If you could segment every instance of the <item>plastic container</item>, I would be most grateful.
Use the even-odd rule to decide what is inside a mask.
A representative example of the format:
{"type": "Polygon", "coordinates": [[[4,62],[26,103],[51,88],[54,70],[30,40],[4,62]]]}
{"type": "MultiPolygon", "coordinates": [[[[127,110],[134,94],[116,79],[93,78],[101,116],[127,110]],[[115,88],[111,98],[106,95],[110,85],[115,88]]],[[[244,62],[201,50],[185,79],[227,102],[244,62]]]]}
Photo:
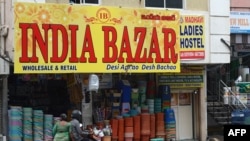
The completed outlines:
{"type": "Polygon", "coordinates": [[[236,111],[232,111],[231,116],[231,123],[234,124],[240,125],[244,124],[244,112],[239,110],[234,110],[236,111]]]}
{"type": "Polygon", "coordinates": [[[164,138],[153,138],[151,139],[149,140],[151,141],[164,141],[164,138]]]}
{"type": "Polygon", "coordinates": [[[140,140],[141,132],[141,116],[138,115],[133,117],[133,120],[134,124],[133,122],[134,127],[133,125],[134,137],[134,141],[136,139],[140,140]]]}
{"type": "Polygon", "coordinates": [[[155,82],[153,81],[148,81],[147,86],[147,97],[150,98],[154,98],[155,96],[156,90],[155,86],[155,82]]]}
{"type": "Polygon", "coordinates": [[[250,110],[246,110],[242,113],[244,113],[244,125],[250,125],[250,110]]]}
{"type": "Polygon", "coordinates": [[[155,138],[156,131],[154,130],[156,130],[155,127],[156,129],[155,121],[156,123],[155,118],[155,114],[151,114],[150,117],[150,138],[155,138]]]}
{"type": "Polygon", "coordinates": [[[159,97],[163,98],[161,99],[164,100],[169,100],[170,101],[171,100],[171,96],[170,87],[169,85],[160,85],[159,88],[159,97]]]}
{"type": "Polygon", "coordinates": [[[119,141],[123,141],[124,139],[124,119],[118,119],[118,125],[119,123],[118,128],[118,139],[119,141]]]}
{"type": "Polygon", "coordinates": [[[168,108],[170,109],[167,109],[164,111],[165,115],[165,120],[164,118],[165,123],[165,127],[166,139],[169,140],[175,140],[176,136],[176,123],[174,110],[172,108],[168,108]]]}
{"type": "Polygon", "coordinates": [[[112,137],[111,139],[111,136],[104,136],[103,138],[102,136],[102,141],[111,141],[112,137]]]}
{"type": "Polygon", "coordinates": [[[141,116],[141,135],[151,136],[150,135],[150,114],[146,113],[142,113],[141,116]]]}

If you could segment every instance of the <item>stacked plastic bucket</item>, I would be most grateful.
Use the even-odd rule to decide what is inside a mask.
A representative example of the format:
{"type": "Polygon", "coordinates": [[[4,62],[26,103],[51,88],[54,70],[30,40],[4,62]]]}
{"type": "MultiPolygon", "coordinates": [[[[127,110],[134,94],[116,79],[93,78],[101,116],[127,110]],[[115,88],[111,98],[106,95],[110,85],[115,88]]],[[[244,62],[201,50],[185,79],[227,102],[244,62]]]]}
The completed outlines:
{"type": "Polygon", "coordinates": [[[162,111],[165,111],[163,110],[171,107],[171,99],[170,86],[168,85],[160,85],[159,88],[159,97],[163,98],[162,99],[162,111]]]}
{"type": "Polygon", "coordinates": [[[148,113],[142,113],[141,116],[141,141],[149,141],[150,137],[150,114],[148,113]]]}
{"type": "Polygon", "coordinates": [[[33,141],[33,137],[32,124],[33,112],[32,108],[26,107],[24,107],[23,110],[23,135],[24,141],[33,141]]]}
{"type": "Polygon", "coordinates": [[[22,141],[23,134],[22,127],[23,129],[23,125],[22,121],[23,119],[23,114],[22,107],[11,107],[10,111],[9,112],[9,137],[11,141],[22,141]]]}
{"type": "Polygon", "coordinates": [[[134,136],[133,141],[140,141],[141,137],[141,116],[139,115],[135,116],[133,118],[133,124],[134,126],[133,125],[134,136]]]}
{"type": "Polygon", "coordinates": [[[144,105],[146,101],[146,93],[147,81],[138,81],[137,83],[138,87],[139,97],[139,105],[144,105]]]}
{"type": "Polygon", "coordinates": [[[33,133],[34,139],[34,141],[40,141],[44,140],[43,137],[44,136],[43,133],[43,120],[44,120],[43,118],[44,114],[43,116],[43,111],[41,110],[33,110],[33,127],[34,135],[33,133]]]}
{"type": "Polygon", "coordinates": [[[53,115],[47,114],[45,114],[44,117],[44,137],[45,141],[52,141],[53,137],[52,131],[53,129],[53,115]]]}
{"type": "Polygon", "coordinates": [[[155,122],[156,122],[155,118],[155,114],[150,114],[150,138],[155,138],[156,134],[155,136],[156,130],[155,132],[156,128],[155,130],[156,127],[155,122]]]}
{"type": "Polygon", "coordinates": [[[122,96],[121,101],[122,101],[121,105],[122,103],[121,107],[122,105],[121,109],[122,107],[121,113],[124,114],[128,113],[130,111],[131,107],[130,108],[131,97],[131,93],[132,89],[131,86],[125,85],[123,85],[122,88],[122,96]]]}
{"type": "Polygon", "coordinates": [[[231,117],[231,123],[236,125],[240,124],[244,124],[244,120],[245,116],[243,111],[239,110],[234,110],[233,112],[232,110],[231,117]]]}
{"type": "Polygon", "coordinates": [[[134,138],[133,131],[133,117],[127,117],[123,120],[126,120],[123,122],[125,122],[124,126],[125,134],[124,132],[125,141],[133,141],[133,136],[134,138]]]}
{"type": "Polygon", "coordinates": [[[164,110],[165,116],[165,125],[166,135],[167,141],[175,140],[176,138],[176,123],[174,111],[172,108],[168,108],[170,109],[166,109],[164,110]]]}
{"type": "Polygon", "coordinates": [[[150,139],[150,141],[164,141],[164,138],[152,138],[154,139],[150,139]]]}
{"type": "Polygon", "coordinates": [[[138,89],[137,88],[133,88],[132,90],[131,99],[131,105],[132,109],[136,109],[139,105],[139,96],[138,89]]]}
{"type": "Polygon", "coordinates": [[[165,134],[164,121],[164,113],[157,113],[155,114],[156,118],[156,137],[159,138],[165,138],[165,134]]]}
{"type": "Polygon", "coordinates": [[[162,112],[162,104],[161,100],[162,102],[161,98],[155,98],[154,101],[154,112],[157,113],[162,112]]]}
{"type": "Polygon", "coordinates": [[[118,123],[118,119],[113,119],[115,118],[111,119],[110,121],[112,132],[111,140],[114,141],[118,141],[118,128],[119,124],[118,123]]]}
{"type": "Polygon", "coordinates": [[[244,125],[250,125],[250,110],[244,110],[244,125]]]}
{"type": "Polygon", "coordinates": [[[118,133],[118,141],[124,141],[124,134],[125,136],[124,131],[124,120],[125,119],[122,118],[118,119],[118,130],[119,128],[118,133]]]}
{"type": "Polygon", "coordinates": [[[149,113],[153,114],[154,112],[154,99],[147,99],[148,111],[149,113]]]}
{"type": "Polygon", "coordinates": [[[155,81],[148,81],[147,84],[147,98],[153,99],[155,96],[156,90],[155,85],[155,81]]]}

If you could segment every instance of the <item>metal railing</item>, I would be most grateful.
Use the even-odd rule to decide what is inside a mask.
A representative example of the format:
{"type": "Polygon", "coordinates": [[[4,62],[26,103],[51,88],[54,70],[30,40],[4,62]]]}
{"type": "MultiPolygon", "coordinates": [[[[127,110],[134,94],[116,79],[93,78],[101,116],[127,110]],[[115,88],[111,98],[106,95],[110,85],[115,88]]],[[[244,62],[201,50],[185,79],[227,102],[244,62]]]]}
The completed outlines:
{"type": "Polygon", "coordinates": [[[214,84],[214,86],[216,85],[217,90],[213,89],[213,92],[208,90],[207,91],[210,96],[212,96],[212,100],[211,98],[210,102],[213,102],[209,104],[211,105],[209,112],[212,117],[220,124],[230,124],[231,122],[231,115],[233,111],[238,110],[243,111],[248,109],[247,105],[243,103],[239,97],[240,96],[233,91],[232,91],[229,86],[228,86],[221,80],[220,80],[216,82],[218,84],[214,84]],[[225,95],[225,89],[227,89],[227,97],[223,96],[225,95]],[[228,101],[224,101],[225,99],[226,97],[228,101]]]}
{"type": "Polygon", "coordinates": [[[224,105],[228,106],[231,110],[244,110],[249,108],[240,100],[240,99],[238,95],[240,94],[237,94],[233,91],[221,80],[220,79],[219,88],[219,96],[218,98],[220,102],[224,103],[224,105]],[[224,99],[225,89],[227,89],[228,93],[228,103],[226,103],[225,104],[224,99]]]}

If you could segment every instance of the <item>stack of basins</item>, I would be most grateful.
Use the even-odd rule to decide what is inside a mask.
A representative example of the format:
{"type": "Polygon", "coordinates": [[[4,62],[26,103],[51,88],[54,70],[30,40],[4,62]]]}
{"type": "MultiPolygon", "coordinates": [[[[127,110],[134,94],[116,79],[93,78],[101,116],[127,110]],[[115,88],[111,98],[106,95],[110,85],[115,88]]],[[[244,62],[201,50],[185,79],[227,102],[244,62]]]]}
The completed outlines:
{"type": "Polygon", "coordinates": [[[151,115],[152,114],[154,113],[154,99],[147,99],[148,111],[151,115]]]}
{"type": "Polygon", "coordinates": [[[156,90],[155,85],[155,81],[148,81],[147,84],[147,91],[146,89],[147,93],[147,98],[152,99],[155,97],[156,90]]]}
{"type": "Polygon", "coordinates": [[[124,120],[125,119],[122,118],[118,119],[118,141],[124,141],[124,120]]]}
{"type": "Polygon", "coordinates": [[[43,111],[41,110],[33,110],[33,122],[34,120],[33,124],[33,128],[34,134],[33,133],[34,139],[36,141],[40,141],[44,140],[43,137],[44,136],[43,133],[43,111]]]}
{"type": "Polygon", "coordinates": [[[159,138],[165,138],[165,134],[164,121],[164,113],[157,113],[155,114],[156,118],[156,137],[159,138]]]}
{"type": "Polygon", "coordinates": [[[150,114],[148,113],[142,113],[141,116],[141,141],[149,141],[150,137],[150,114]]]}
{"type": "Polygon", "coordinates": [[[245,110],[243,111],[244,113],[244,125],[250,125],[250,110],[245,110]]]}
{"type": "Polygon", "coordinates": [[[121,112],[122,114],[126,114],[130,111],[131,107],[130,105],[131,99],[131,93],[132,89],[131,86],[123,85],[122,88],[122,93],[121,97],[122,95],[121,102],[122,105],[121,109],[122,107],[121,112]]]}
{"type": "Polygon", "coordinates": [[[133,141],[140,141],[141,137],[141,116],[139,115],[135,116],[133,118],[133,126],[134,124],[133,129],[134,133],[134,137],[133,141]]]}
{"type": "Polygon", "coordinates": [[[139,105],[139,96],[138,89],[137,88],[133,88],[132,90],[131,99],[131,105],[132,109],[137,109],[139,105]]]}
{"type": "Polygon", "coordinates": [[[166,139],[162,138],[153,138],[155,139],[150,139],[150,141],[164,141],[166,139]]]}
{"type": "Polygon", "coordinates": [[[146,95],[147,81],[138,81],[137,83],[138,87],[139,97],[139,104],[140,106],[145,104],[146,99],[146,95]]]}
{"type": "Polygon", "coordinates": [[[118,133],[119,127],[118,129],[119,124],[118,123],[118,119],[113,119],[115,118],[111,119],[110,123],[111,125],[112,133],[111,140],[114,141],[118,141],[118,133]]]}
{"type": "Polygon", "coordinates": [[[155,98],[154,101],[154,112],[157,113],[162,112],[162,102],[161,98],[155,98]]]}
{"type": "Polygon", "coordinates": [[[174,111],[172,108],[168,108],[170,109],[166,109],[165,112],[165,123],[166,135],[167,133],[166,137],[168,141],[177,139],[176,138],[176,123],[174,111]]]}
{"type": "Polygon", "coordinates": [[[32,124],[33,111],[32,108],[26,107],[24,107],[23,110],[23,137],[24,141],[33,141],[33,137],[32,124]]]}
{"type": "Polygon", "coordinates": [[[53,129],[53,115],[45,114],[44,117],[44,137],[45,141],[52,141],[53,137],[52,131],[53,129]]]}
{"type": "Polygon", "coordinates": [[[125,120],[124,128],[125,132],[124,134],[125,140],[126,141],[133,141],[133,136],[134,138],[133,131],[133,117],[126,117],[125,120]]]}
{"type": "Polygon", "coordinates": [[[159,88],[159,95],[162,99],[162,111],[163,113],[164,109],[167,109],[171,107],[171,97],[170,86],[168,85],[160,85],[159,88]]]}
{"type": "Polygon", "coordinates": [[[155,136],[156,131],[155,128],[156,128],[155,121],[156,123],[155,114],[150,114],[150,139],[155,138],[156,134],[155,136]]]}
{"type": "Polygon", "coordinates": [[[23,133],[22,129],[23,127],[22,121],[23,119],[23,114],[22,107],[11,107],[10,111],[8,112],[10,112],[9,115],[10,113],[9,120],[9,137],[11,141],[22,141],[23,133]]]}
{"type": "Polygon", "coordinates": [[[231,123],[234,124],[240,124],[240,125],[244,123],[244,116],[245,118],[244,114],[245,113],[241,110],[236,109],[238,110],[233,110],[231,113],[231,123]]]}

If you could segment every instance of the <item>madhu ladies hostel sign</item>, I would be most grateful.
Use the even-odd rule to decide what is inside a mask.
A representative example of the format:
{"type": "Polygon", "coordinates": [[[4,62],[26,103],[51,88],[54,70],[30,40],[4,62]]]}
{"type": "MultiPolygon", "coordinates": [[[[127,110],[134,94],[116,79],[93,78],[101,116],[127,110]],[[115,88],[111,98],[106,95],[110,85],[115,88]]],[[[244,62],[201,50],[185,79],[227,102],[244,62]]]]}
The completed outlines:
{"type": "Polygon", "coordinates": [[[136,73],[157,72],[180,72],[179,39],[179,11],[166,11],[158,10],[136,9],[108,7],[58,4],[16,3],[15,3],[15,73],[85,73],[94,72],[98,73],[132,72],[136,73]]]}

